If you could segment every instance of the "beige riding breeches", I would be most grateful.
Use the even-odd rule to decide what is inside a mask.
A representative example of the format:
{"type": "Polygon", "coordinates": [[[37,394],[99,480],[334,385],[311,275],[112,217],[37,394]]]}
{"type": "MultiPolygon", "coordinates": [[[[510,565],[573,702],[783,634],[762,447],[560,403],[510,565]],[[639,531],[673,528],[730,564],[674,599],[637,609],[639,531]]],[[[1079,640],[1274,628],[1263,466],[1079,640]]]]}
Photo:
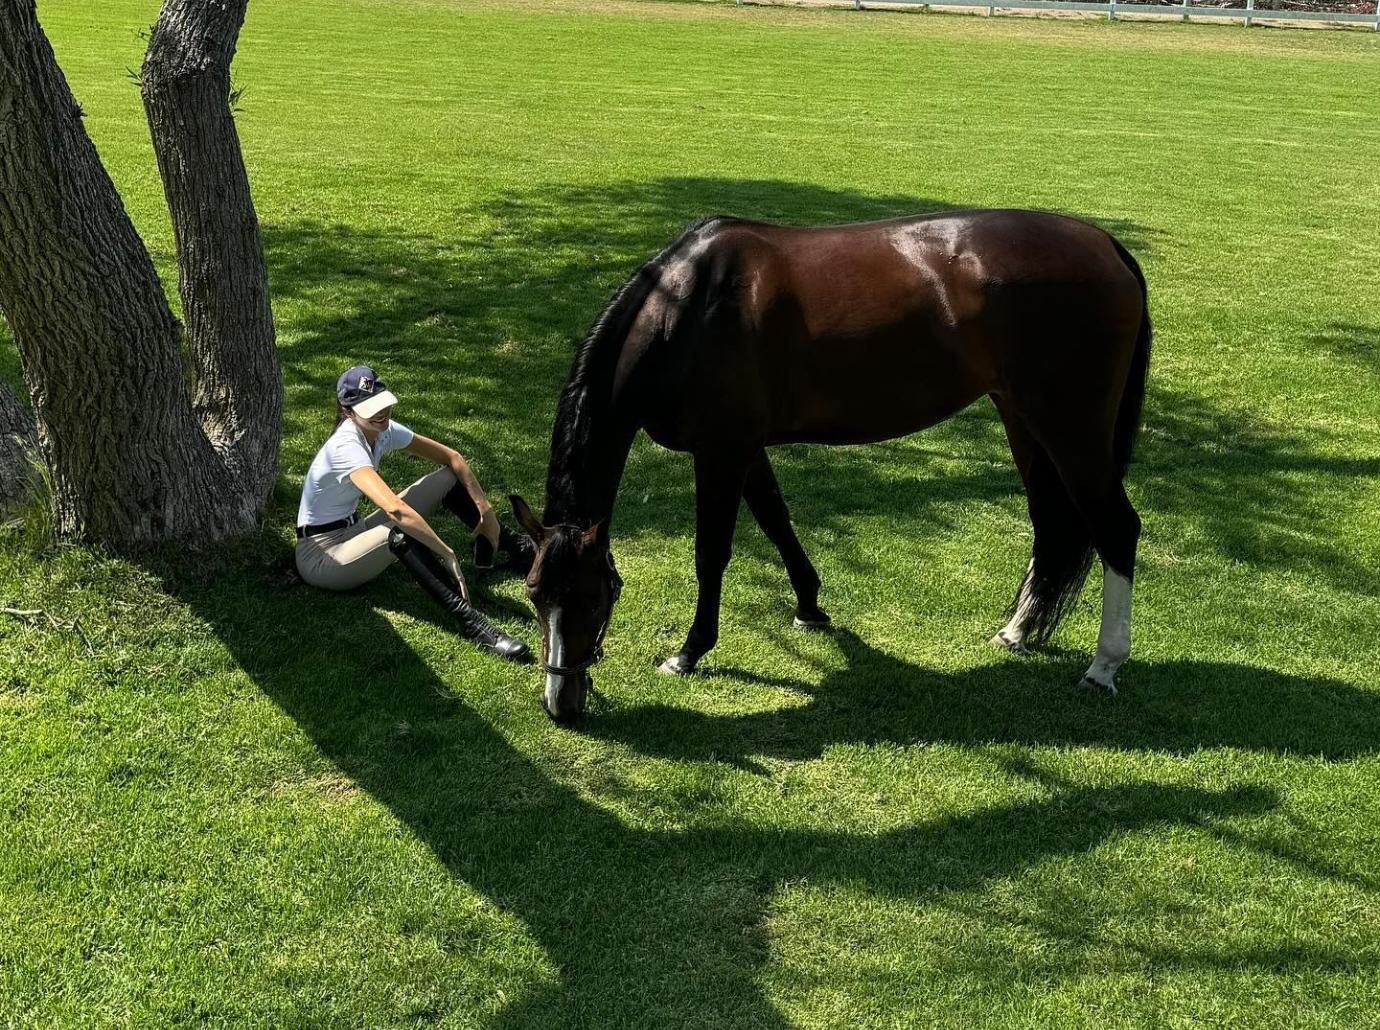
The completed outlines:
{"type": "MultiPolygon", "coordinates": [[[[295,553],[296,567],[303,580],[310,585],[336,591],[355,588],[377,577],[395,558],[388,546],[389,534],[394,525],[382,511],[376,511],[355,524],[327,533],[302,538],[297,543],[295,553]]],[[[424,517],[436,511],[446,493],[457,484],[456,476],[447,468],[441,468],[428,474],[401,491],[399,496],[424,517]]]]}

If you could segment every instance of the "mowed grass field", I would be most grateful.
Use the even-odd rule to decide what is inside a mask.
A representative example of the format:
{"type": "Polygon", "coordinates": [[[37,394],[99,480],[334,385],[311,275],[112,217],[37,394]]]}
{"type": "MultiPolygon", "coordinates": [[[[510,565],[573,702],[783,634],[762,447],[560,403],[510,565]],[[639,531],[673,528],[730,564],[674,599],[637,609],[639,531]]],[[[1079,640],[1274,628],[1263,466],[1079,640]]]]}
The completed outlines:
{"type": "MultiPolygon", "coordinates": [[[[1375,34],[572,0],[253,0],[235,67],[240,127],[268,252],[288,401],[280,489],[260,536],[214,553],[117,560],[80,547],[34,552],[13,532],[0,545],[0,604],[56,618],[0,617],[0,1026],[470,1027],[1359,1026],[1380,1024],[1380,206],[1375,34]],[[693,609],[693,490],[688,459],[638,442],[615,515],[614,545],[626,582],[589,719],[578,733],[554,729],[537,706],[539,675],[473,652],[396,568],[364,592],[326,597],[294,579],[290,552],[300,477],[330,427],[333,378],[352,362],[374,363],[402,398],[398,418],[465,451],[497,502],[513,490],[540,501],[554,401],[577,343],[613,288],[689,221],[711,211],[823,224],[967,206],[1027,206],[1073,212],[1114,230],[1145,265],[1157,332],[1144,436],[1128,487],[1144,518],[1132,657],[1114,699],[1074,690],[1096,639],[1098,578],[1050,651],[1020,660],[987,648],[1029,555],[1024,499],[990,403],[917,437],[873,447],[781,449],[776,467],[838,632],[806,636],[790,629],[791,593],[771,547],[745,515],[726,582],[722,640],[693,679],[669,680],[653,668],[680,643],[693,609]]],[[[41,0],[38,11],[130,212],[175,294],[169,226],[134,84],[154,0],[41,0]]],[[[518,581],[495,575],[482,589],[505,627],[537,640],[518,581]]],[[[384,471],[398,485],[422,471],[397,457],[384,471]]],[[[17,383],[18,357],[4,339],[0,375],[17,383]]]]}

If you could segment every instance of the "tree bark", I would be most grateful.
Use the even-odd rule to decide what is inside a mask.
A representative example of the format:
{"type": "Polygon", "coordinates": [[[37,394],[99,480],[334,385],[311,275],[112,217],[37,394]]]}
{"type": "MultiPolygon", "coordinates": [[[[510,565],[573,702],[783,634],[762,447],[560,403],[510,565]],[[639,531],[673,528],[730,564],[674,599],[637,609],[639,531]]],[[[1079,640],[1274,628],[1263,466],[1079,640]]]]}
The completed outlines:
{"type": "Polygon", "coordinates": [[[245,490],[260,502],[268,496],[276,477],[283,397],[265,264],[258,224],[230,104],[230,68],[248,0],[165,0],[150,39],[141,76],[141,89],[173,228],[180,273],[180,290],[195,386],[194,410],[208,437],[245,490]]]}
{"type": "Polygon", "coordinates": [[[37,446],[31,413],[4,383],[0,383],[0,514],[24,497],[34,482],[35,476],[29,457],[29,449],[37,446]]]}
{"type": "MultiPolygon", "coordinates": [[[[81,123],[81,113],[37,21],[34,0],[0,0],[0,305],[14,333],[34,410],[40,451],[53,477],[55,528],[62,537],[87,537],[124,550],[167,541],[205,542],[253,528],[276,467],[281,397],[270,329],[252,334],[251,377],[218,370],[233,366],[234,323],[223,312],[208,321],[224,331],[193,360],[196,373],[207,373],[209,386],[197,390],[197,409],[183,374],[180,333],[150,259],[81,123]],[[274,373],[263,372],[265,346],[274,373]],[[269,400],[253,393],[262,386],[269,400]]],[[[207,258],[192,259],[189,317],[216,288],[200,285],[207,258]]],[[[220,239],[189,236],[184,224],[178,244],[199,255],[228,246],[220,239]]],[[[228,278],[242,278],[249,292],[263,288],[262,257],[246,276],[224,265],[228,278]]],[[[238,234],[257,231],[251,206],[238,234]]],[[[225,203],[248,203],[247,189],[225,203]]],[[[267,295],[251,309],[262,319],[267,295]]],[[[233,292],[217,309],[235,303],[233,292]]]]}

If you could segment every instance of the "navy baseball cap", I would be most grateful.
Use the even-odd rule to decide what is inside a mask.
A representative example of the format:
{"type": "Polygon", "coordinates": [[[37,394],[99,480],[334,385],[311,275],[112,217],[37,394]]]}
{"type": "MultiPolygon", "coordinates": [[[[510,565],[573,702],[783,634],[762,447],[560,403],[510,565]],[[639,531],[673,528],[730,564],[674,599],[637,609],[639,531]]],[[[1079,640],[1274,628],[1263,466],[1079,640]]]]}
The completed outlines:
{"type": "Polygon", "coordinates": [[[355,366],[343,373],[337,380],[337,398],[340,404],[352,410],[365,419],[371,418],[380,411],[397,404],[397,397],[387,389],[386,385],[369,366],[355,366]]]}

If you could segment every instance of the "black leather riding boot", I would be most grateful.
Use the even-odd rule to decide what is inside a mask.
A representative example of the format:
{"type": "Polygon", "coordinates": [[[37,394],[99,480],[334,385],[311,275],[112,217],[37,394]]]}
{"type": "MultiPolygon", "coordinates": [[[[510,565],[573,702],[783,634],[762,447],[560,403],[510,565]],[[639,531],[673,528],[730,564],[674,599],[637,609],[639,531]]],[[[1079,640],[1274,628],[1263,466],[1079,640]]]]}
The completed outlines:
{"type": "Polygon", "coordinates": [[[467,601],[449,573],[427,546],[412,541],[401,529],[393,528],[390,533],[388,543],[389,549],[412,575],[427,594],[456,616],[462,635],[482,649],[514,662],[531,661],[531,651],[524,642],[503,632],[467,601]]]}
{"type": "MultiPolygon", "coordinates": [[[[528,535],[515,532],[500,524],[499,551],[506,553],[506,558],[497,562],[523,574],[529,572],[535,557],[536,548],[528,535]]],[[[462,485],[458,483],[443,496],[443,505],[473,531],[479,520],[478,510],[472,499],[462,485]]]]}

